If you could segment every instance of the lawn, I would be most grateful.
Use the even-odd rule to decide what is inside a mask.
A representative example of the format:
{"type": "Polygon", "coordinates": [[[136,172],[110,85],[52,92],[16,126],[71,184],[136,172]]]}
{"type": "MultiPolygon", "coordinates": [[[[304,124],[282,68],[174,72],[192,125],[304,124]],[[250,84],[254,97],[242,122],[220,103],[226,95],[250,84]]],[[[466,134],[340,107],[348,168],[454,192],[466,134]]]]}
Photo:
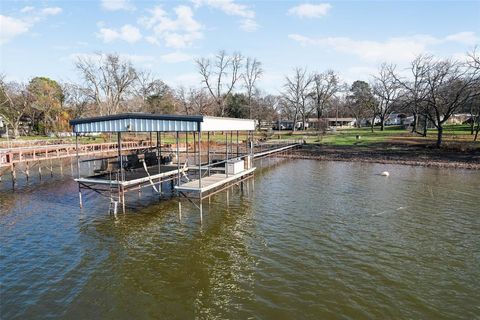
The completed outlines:
{"type": "MultiPolygon", "coordinates": [[[[351,128],[339,129],[335,132],[328,132],[327,134],[319,136],[315,131],[298,131],[294,133],[285,131],[273,133],[273,137],[277,139],[290,139],[299,138],[304,139],[307,143],[318,144],[344,146],[358,146],[356,145],[367,146],[380,143],[401,144],[435,144],[437,137],[437,129],[429,129],[426,138],[416,133],[411,133],[409,129],[404,129],[399,126],[387,126],[382,132],[376,126],[373,133],[370,128],[351,128]]],[[[473,143],[473,135],[470,134],[470,127],[467,125],[448,125],[444,127],[444,134],[443,139],[445,144],[460,144],[475,145],[476,149],[480,147],[480,141],[473,143]]]]}

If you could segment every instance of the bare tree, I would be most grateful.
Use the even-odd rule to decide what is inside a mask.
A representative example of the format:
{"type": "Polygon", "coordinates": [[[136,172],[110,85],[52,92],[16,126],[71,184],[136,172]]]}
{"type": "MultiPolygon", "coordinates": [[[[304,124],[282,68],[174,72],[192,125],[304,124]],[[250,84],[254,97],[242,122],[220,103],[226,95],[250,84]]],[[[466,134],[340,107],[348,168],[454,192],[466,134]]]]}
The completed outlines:
{"type": "Polygon", "coordinates": [[[426,100],[427,105],[426,114],[427,117],[434,125],[438,129],[436,146],[440,147],[442,143],[444,124],[455,112],[471,99],[475,91],[473,90],[478,76],[478,71],[474,71],[457,61],[447,60],[432,61],[428,67],[425,77],[428,93],[426,100]]]}
{"type": "Polygon", "coordinates": [[[297,125],[298,117],[302,115],[303,127],[305,130],[306,119],[310,110],[309,109],[308,101],[310,93],[310,86],[313,80],[312,76],[307,74],[307,68],[296,68],[292,77],[286,77],[286,82],[284,86],[285,89],[282,95],[283,99],[286,103],[286,107],[291,109],[294,112],[288,112],[293,114],[293,129],[295,132],[297,125]]]}
{"type": "Polygon", "coordinates": [[[22,119],[30,108],[33,101],[33,97],[28,90],[26,85],[20,83],[12,82],[6,83],[3,74],[0,78],[0,115],[5,123],[7,124],[7,135],[8,133],[8,125],[12,128],[14,138],[19,137],[19,129],[22,119]]]}
{"type": "Polygon", "coordinates": [[[340,84],[339,77],[335,71],[331,70],[328,70],[322,73],[318,73],[313,76],[313,91],[311,94],[314,101],[314,105],[317,117],[317,122],[320,127],[320,118],[323,117],[327,107],[331,102],[335,95],[340,89],[340,84]]]}
{"type": "Polygon", "coordinates": [[[396,67],[393,65],[385,64],[385,63],[380,66],[379,75],[374,77],[373,92],[377,99],[376,112],[380,120],[381,130],[382,132],[384,129],[385,121],[392,112],[396,102],[401,92],[399,83],[396,81],[395,72],[396,67]]]}
{"type": "Polygon", "coordinates": [[[279,108],[280,97],[273,95],[265,94],[261,94],[258,90],[254,96],[253,108],[252,111],[252,118],[257,120],[258,126],[260,130],[262,121],[271,121],[275,120],[278,116],[277,111],[279,108]]]}
{"type": "MultiPolygon", "coordinates": [[[[427,86],[426,88],[425,74],[428,68],[427,67],[433,59],[433,57],[429,55],[419,55],[412,61],[409,69],[410,73],[410,79],[406,78],[402,78],[395,72],[391,73],[391,77],[395,78],[397,83],[404,91],[404,101],[408,110],[411,112],[414,118],[413,121],[412,132],[417,132],[419,115],[424,108],[424,102],[428,93],[427,86]]],[[[424,135],[426,135],[427,126],[424,124],[424,135]]]]}
{"type": "Polygon", "coordinates": [[[114,114],[119,112],[123,101],[126,97],[133,89],[134,82],[138,79],[138,75],[130,61],[123,59],[118,54],[97,54],[96,59],[90,58],[79,57],[76,63],[76,67],[79,71],[84,81],[84,87],[85,91],[98,106],[100,115],[107,115],[114,114]]]}
{"type": "Polygon", "coordinates": [[[469,71],[472,75],[472,88],[471,101],[469,102],[471,119],[470,120],[471,130],[471,134],[475,133],[474,140],[475,141],[477,140],[480,129],[480,56],[476,46],[472,51],[468,53],[467,66],[469,69],[469,71]]]}
{"type": "Polygon", "coordinates": [[[91,104],[92,101],[85,91],[82,87],[76,84],[70,83],[63,83],[62,87],[65,98],[65,104],[71,111],[71,115],[75,118],[79,118],[87,114],[88,108],[91,104]]]}
{"type": "Polygon", "coordinates": [[[176,91],[175,93],[178,101],[181,107],[180,109],[182,114],[188,115],[193,113],[192,106],[189,94],[188,94],[187,90],[184,86],[180,86],[176,91]]]}
{"type": "Polygon", "coordinates": [[[257,80],[262,76],[263,70],[261,66],[261,62],[254,58],[250,58],[246,58],[245,71],[243,75],[244,85],[247,91],[247,101],[249,109],[249,118],[252,118],[252,99],[255,92],[257,80]]]}
{"type": "Polygon", "coordinates": [[[212,101],[205,89],[199,89],[191,88],[189,91],[189,99],[192,107],[192,111],[193,109],[195,113],[202,115],[212,115],[214,114],[212,108],[212,101]]]}
{"type": "Polygon", "coordinates": [[[224,116],[225,112],[225,101],[234,88],[237,82],[242,76],[240,68],[241,69],[243,58],[240,53],[235,53],[231,56],[228,56],[224,50],[220,50],[213,60],[206,58],[201,58],[196,60],[196,63],[203,82],[206,88],[217,105],[217,115],[224,116]]]}

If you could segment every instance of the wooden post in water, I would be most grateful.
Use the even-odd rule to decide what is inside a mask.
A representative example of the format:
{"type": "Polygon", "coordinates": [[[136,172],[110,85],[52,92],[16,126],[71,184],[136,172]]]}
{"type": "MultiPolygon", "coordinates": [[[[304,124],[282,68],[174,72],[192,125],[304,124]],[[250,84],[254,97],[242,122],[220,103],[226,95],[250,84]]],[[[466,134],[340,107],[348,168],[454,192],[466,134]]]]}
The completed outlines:
{"type": "Polygon", "coordinates": [[[27,183],[29,180],[30,173],[29,168],[29,163],[27,160],[25,167],[25,172],[27,183]]]}
{"type": "Polygon", "coordinates": [[[13,162],[10,167],[11,170],[12,184],[14,188],[16,181],[16,174],[15,165],[13,162]]]}

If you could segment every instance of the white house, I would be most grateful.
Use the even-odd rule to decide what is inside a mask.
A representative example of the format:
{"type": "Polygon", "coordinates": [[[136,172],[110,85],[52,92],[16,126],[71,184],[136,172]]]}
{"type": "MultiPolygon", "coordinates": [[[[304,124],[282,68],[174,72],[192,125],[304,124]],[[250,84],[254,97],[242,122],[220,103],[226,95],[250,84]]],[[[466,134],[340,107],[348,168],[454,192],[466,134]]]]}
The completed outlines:
{"type": "Polygon", "coordinates": [[[403,124],[405,119],[406,119],[406,115],[402,113],[391,113],[385,120],[385,125],[401,125],[403,124]]]}

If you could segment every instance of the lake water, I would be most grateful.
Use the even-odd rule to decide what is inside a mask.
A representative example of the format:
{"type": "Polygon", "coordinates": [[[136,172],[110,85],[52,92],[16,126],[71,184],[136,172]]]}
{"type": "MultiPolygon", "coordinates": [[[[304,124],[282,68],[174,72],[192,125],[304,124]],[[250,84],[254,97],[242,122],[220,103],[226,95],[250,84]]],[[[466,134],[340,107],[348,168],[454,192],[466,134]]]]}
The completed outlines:
{"type": "Polygon", "coordinates": [[[87,194],[83,210],[78,209],[77,186],[68,176],[20,187],[13,193],[4,186],[0,194],[1,251],[0,272],[1,289],[0,308],[2,319],[56,318],[73,319],[192,319],[333,319],[472,319],[480,317],[480,172],[390,165],[274,159],[263,161],[255,175],[242,189],[236,186],[204,200],[202,223],[197,208],[186,200],[181,200],[181,216],[177,199],[158,201],[149,190],[139,200],[137,194],[128,197],[129,204],[136,207],[115,218],[107,213],[108,201],[94,194],[87,194]],[[388,178],[377,175],[386,169],[391,173],[388,178]]]}

